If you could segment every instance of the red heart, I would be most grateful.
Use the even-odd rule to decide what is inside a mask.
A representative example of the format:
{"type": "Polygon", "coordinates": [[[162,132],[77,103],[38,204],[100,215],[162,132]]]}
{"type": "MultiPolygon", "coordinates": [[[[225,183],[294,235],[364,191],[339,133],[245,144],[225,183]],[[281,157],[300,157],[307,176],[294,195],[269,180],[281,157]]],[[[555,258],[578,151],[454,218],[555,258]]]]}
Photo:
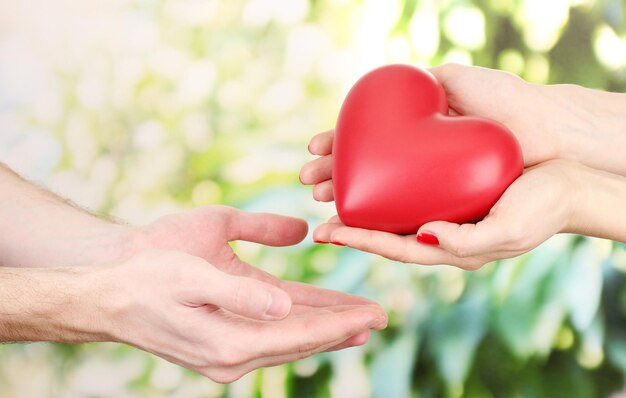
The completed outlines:
{"type": "Polygon", "coordinates": [[[336,205],[341,222],[349,226],[406,234],[416,233],[420,226],[430,221],[441,220],[458,223],[475,222],[485,217],[505,190],[523,172],[523,158],[519,144],[513,134],[503,126],[490,120],[461,116],[449,116],[446,96],[442,87],[430,73],[407,65],[391,65],[379,68],[363,76],[350,91],[342,107],[337,124],[333,148],[333,180],[336,205]]]}

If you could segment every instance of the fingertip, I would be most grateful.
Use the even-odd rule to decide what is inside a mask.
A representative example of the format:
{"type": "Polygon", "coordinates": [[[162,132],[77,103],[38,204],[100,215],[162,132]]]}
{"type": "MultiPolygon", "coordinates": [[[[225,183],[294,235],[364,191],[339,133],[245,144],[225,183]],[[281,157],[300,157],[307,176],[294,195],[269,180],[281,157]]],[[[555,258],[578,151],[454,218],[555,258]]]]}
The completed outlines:
{"type": "Polygon", "coordinates": [[[366,330],[356,335],[351,337],[345,342],[345,346],[346,348],[351,347],[361,346],[365,344],[369,341],[370,335],[370,330],[366,330]]]}
{"type": "Polygon", "coordinates": [[[288,221],[288,227],[277,230],[276,242],[264,243],[275,246],[290,246],[302,242],[308,234],[309,226],[306,220],[299,218],[284,216],[288,221]]]}
{"type": "Polygon", "coordinates": [[[388,316],[384,309],[378,304],[369,305],[372,312],[372,316],[377,320],[370,324],[370,329],[377,330],[381,330],[386,328],[388,324],[388,316]]]}
{"type": "Polygon", "coordinates": [[[336,231],[343,226],[343,224],[333,223],[325,223],[318,226],[314,232],[314,238],[326,242],[335,242],[343,243],[343,241],[336,237],[336,231]]]}
{"type": "Polygon", "coordinates": [[[301,184],[305,185],[309,185],[312,183],[309,175],[307,175],[311,173],[308,170],[310,167],[311,169],[310,162],[303,164],[298,177],[301,184]]]}
{"type": "Polygon", "coordinates": [[[388,324],[388,318],[386,314],[381,318],[381,319],[379,323],[372,328],[374,330],[383,330],[387,328],[388,324]]]}
{"type": "Polygon", "coordinates": [[[330,154],[332,151],[332,143],[334,135],[334,130],[330,130],[318,134],[313,137],[310,141],[308,148],[309,152],[313,155],[324,156],[330,154]]]}
{"type": "Polygon", "coordinates": [[[308,150],[310,154],[315,155],[320,155],[319,144],[319,142],[322,137],[324,133],[319,133],[314,136],[310,141],[308,145],[308,150]]]}
{"type": "Polygon", "coordinates": [[[334,200],[334,194],[333,189],[332,180],[329,180],[322,182],[315,185],[313,191],[313,197],[316,201],[325,202],[329,202],[334,200]]]}
{"type": "Polygon", "coordinates": [[[438,246],[439,244],[439,240],[435,234],[431,232],[425,231],[421,232],[419,232],[416,236],[416,240],[420,243],[429,245],[438,246]]]}
{"type": "Polygon", "coordinates": [[[342,246],[350,246],[349,239],[346,239],[346,234],[342,231],[343,224],[333,223],[335,224],[329,224],[332,228],[329,239],[333,243],[342,246]]]}
{"type": "Polygon", "coordinates": [[[452,62],[448,62],[427,69],[439,80],[444,79],[447,75],[460,68],[464,66],[457,63],[452,62]]]}
{"type": "Polygon", "coordinates": [[[296,241],[295,243],[298,243],[305,239],[307,235],[309,230],[309,226],[307,221],[303,219],[299,218],[293,218],[294,220],[295,237],[296,241]]]}
{"type": "Polygon", "coordinates": [[[338,215],[335,215],[328,219],[327,223],[333,224],[340,223],[341,223],[341,221],[338,215]]]}
{"type": "Polygon", "coordinates": [[[293,304],[291,299],[288,294],[279,288],[273,287],[270,291],[270,297],[268,301],[268,306],[265,313],[266,318],[278,320],[283,319],[290,313],[293,304]]]}
{"type": "Polygon", "coordinates": [[[321,224],[314,230],[313,235],[313,240],[317,243],[329,243],[328,236],[328,235],[325,230],[326,230],[325,224],[321,224]]]}
{"type": "Polygon", "coordinates": [[[352,338],[352,342],[354,346],[358,346],[366,344],[369,340],[370,336],[370,332],[371,331],[367,330],[352,338]]]}

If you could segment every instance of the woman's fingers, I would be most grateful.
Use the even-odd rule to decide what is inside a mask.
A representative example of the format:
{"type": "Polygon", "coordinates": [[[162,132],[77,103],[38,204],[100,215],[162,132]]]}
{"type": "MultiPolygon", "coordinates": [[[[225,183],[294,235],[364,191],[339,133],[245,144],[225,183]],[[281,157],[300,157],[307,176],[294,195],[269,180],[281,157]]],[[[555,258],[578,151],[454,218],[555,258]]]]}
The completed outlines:
{"type": "Polygon", "coordinates": [[[418,232],[418,240],[424,236],[432,244],[438,244],[438,246],[457,257],[463,258],[488,255],[506,250],[506,240],[509,232],[507,226],[497,223],[493,217],[488,217],[481,221],[475,224],[458,224],[442,221],[431,222],[423,225],[418,232]]]}
{"type": "Polygon", "coordinates": [[[300,172],[300,180],[303,184],[308,185],[317,184],[332,178],[332,155],[327,155],[322,157],[321,157],[307,163],[303,166],[300,172]]]}
{"type": "Polygon", "coordinates": [[[334,200],[333,184],[332,180],[327,180],[320,183],[316,184],[313,190],[313,198],[318,201],[325,202],[330,202],[334,200]]]}
{"type": "Polygon", "coordinates": [[[309,144],[308,149],[311,154],[316,155],[323,156],[328,155],[332,152],[332,148],[334,136],[334,129],[316,135],[312,138],[309,144]]]}
{"type": "Polygon", "coordinates": [[[330,218],[328,218],[330,219],[326,222],[331,224],[335,224],[337,223],[342,224],[340,219],[338,215],[335,215],[330,218]]]}
{"type": "Polygon", "coordinates": [[[474,257],[460,258],[442,248],[417,242],[416,235],[398,235],[386,232],[348,227],[340,223],[327,223],[319,226],[314,232],[313,236],[316,241],[334,243],[351,247],[360,250],[379,255],[392,260],[423,265],[436,265],[445,264],[458,266],[465,269],[473,269],[485,263],[484,259],[474,257]]]}

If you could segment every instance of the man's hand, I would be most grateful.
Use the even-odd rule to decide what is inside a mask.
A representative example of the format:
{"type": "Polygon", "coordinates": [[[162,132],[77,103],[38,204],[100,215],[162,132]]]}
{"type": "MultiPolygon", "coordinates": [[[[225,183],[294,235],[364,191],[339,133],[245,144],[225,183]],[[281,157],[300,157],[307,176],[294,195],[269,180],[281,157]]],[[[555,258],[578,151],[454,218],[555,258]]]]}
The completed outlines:
{"type": "MultiPolygon", "coordinates": [[[[0,278],[3,288],[0,292],[0,341],[113,341],[127,343],[198,372],[218,382],[231,382],[256,368],[286,363],[324,351],[334,350],[366,343],[370,329],[385,328],[387,316],[380,307],[371,304],[337,305],[320,303],[316,306],[292,304],[288,295],[276,286],[253,278],[229,275],[204,260],[181,252],[165,251],[145,251],[122,262],[103,266],[56,269],[34,269],[0,268],[0,278]]],[[[328,293],[327,302],[337,298],[337,293],[319,290],[320,295],[328,293]]]]}
{"type": "Polygon", "coordinates": [[[322,351],[337,349],[365,342],[370,329],[386,326],[386,316],[382,309],[374,305],[333,305],[311,306],[296,304],[290,309],[291,302],[288,295],[273,285],[253,278],[229,275],[202,259],[178,252],[160,251],[149,251],[135,256],[124,263],[110,267],[104,278],[110,286],[111,322],[115,327],[116,340],[131,344],[205,375],[218,382],[231,382],[256,368],[276,365],[297,360],[322,351]]]}
{"type": "Polygon", "coordinates": [[[305,221],[297,218],[265,213],[251,213],[224,206],[205,206],[183,213],[167,215],[146,226],[133,228],[130,235],[126,234],[123,257],[128,257],[149,249],[173,250],[180,251],[202,258],[220,270],[232,275],[250,277],[279,287],[288,293],[295,305],[304,305],[314,307],[321,307],[331,305],[374,305],[372,301],[356,296],[322,289],[302,283],[281,280],[242,261],[229,245],[230,241],[243,240],[271,246],[286,246],[298,243],[307,235],[308,227],[305,221]]]}
{"type": "Polygon", "coordinates": [[[226,206],[205,206],[183,213],[167,215],[146,226],[136,227],[127,239],[124,251],[129,255],[148,249],[161,249],[181,251],[204,259],[224,271],[235,275],[252,276],[272,283],[279,284],[277,279],[241,261],[229,245],[229,241],[243,240],[271,246],[287,246],[296,244],[303,240],[309,228],[304,220],[285,216],[263,213],[250,213],[226,206]]]}
{"type": "Polygon", "coordinates": [[[240,239],[275,246],[293,245],[304,239],[308,228],[303,220],[269,214],[253,214],[222,206],[208,206],[182,214],[166,216],[147,226],[134,227],[108,222],[75,207],[46,190],[34,186],[0,165],[0,293],[0,342],[25,341],[56,341],[60,342],[111,341],[126,342],[208,375],[218,381],[234,380],[254,368],[291,361],[321,351],[345,348],[366,343],[371,328],[384,328],[387,316],[378,305],[364,298],[318,288],[297,282],[284,282],[241,261],[229,246],[229,242],[240,239]],[[93,264],[112,264],[105,267],[93,264]]]}
{"type": "Polygon", "coordinates": [[[235,254],[227,242],[239,239],[275,246],[292,245],[299,242],[305,237],[308,227],[304,220],[274,215],[246,213],[226,206],[207,206],[184,213],[166,216],[149,225],[137,227],[118,224],[104,220],[75,207],[61,198],[24,180],[0,163],[0,267],[48,267],[79,266],[118,262],[125,260],[145,250],[156,249],[177,250],[202,258],[221,270],[232,275],[251,277],[275,285],[287,292],[295,304],[315,306],[372,304],[370,300],[336,292],[330,292],[297,282],[284,282],[243,262],[235,254]]]}

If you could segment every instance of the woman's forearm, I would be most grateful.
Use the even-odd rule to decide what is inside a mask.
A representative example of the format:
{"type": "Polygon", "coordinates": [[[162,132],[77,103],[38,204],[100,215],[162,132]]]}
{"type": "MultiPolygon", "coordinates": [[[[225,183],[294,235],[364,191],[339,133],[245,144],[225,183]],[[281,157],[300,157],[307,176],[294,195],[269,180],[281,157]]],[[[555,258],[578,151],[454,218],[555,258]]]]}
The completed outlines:
{"type": "Polygon", "coordinates": [[[55,195],[26,181],[0,163],[0,266],[15,267],[37,267],[44,263],[48,266],[73,265],[84,263],[102,262],[116,259],[122,249],[123,236],[128,228],[99,218],[74,206],[55,195]]]}
{"type": "Polygon", "coordinates": [[[97,273],[92,271],[86,272],[81,269],[63,268],[48,269],[40,268],[31,269],[0,267],[0,343],[39,341],[48,341],[68,343],[111,340],[106,331],[107,325],[103,324],[103,319],[98,301],[107,302],[94,288],[97,284],[95,278],[97,273]]]}
{"type": "Polygon", "coordinates": [[[626,94],[594,90],[575,85],[550,85],[548,86],[535,86],[543,95],[552,110],[547,117],[548,128],[556,135],[560,150],[559,156],[563,158],[573,160],[594,168],[626,176],[626,157],[623,152],[626,147],[626,94]]]}
{"type": "Polygon", "coordinates": [[[624,208],[626,201],[626,177],[581,166],[576,168],[576,174],[571,176],[575,181],[573,185],[576,191],[572,197],[574,202],[572,207],[571,224],[567,232],[609,239],[626,243],[626,212],[624,208]]]}

